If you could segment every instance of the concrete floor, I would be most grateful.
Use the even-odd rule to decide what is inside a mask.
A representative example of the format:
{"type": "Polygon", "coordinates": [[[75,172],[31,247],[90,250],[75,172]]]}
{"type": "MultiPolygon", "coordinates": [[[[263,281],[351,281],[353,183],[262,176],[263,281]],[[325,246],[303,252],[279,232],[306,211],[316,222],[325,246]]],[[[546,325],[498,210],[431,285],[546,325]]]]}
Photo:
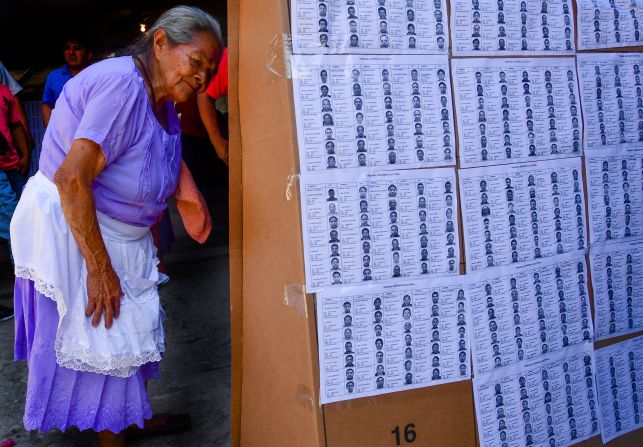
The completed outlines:
{"type": "MultiPolygon", "coordinates": [[[[173,213],[172,218],[177,236],[172,252],[164,261],[172,281],[160,290],[161,299],[167,314],[166,329],[168,344],[165,358],[161,365],[161,378],[151,382],[149,391],[154,412],[188,413],[192,418],[193,430],[181,435],[150,438],[127,443],[132,447],[208,446],[217,447],[230,445],[230,336],[227,228],[222,226],[217,227],[203,248],[187,238],[173,213]]],[[[0,322],[0,440],[11,436],[19,446],[76,447],[98,446],[92,433],[73,430],[66,432],[30,433],[23,430],[22,421],[26,383],[26,364],[13,362],[13,320],[0,322]]],[[[0,304],[8,305],[11,301],[11,282],[5,248],[0,250],[0,304]]]]}

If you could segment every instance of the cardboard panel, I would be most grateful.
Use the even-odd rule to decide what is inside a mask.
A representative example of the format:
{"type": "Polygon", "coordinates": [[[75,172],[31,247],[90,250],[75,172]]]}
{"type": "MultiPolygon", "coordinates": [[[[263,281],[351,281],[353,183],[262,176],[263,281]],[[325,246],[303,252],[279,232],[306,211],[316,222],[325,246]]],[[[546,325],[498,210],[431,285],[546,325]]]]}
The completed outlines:
{"type": "Polygon", "coordinates": [[[240,445],[241,422],[241,409],[242,347],[243,274],[242,239],[243,230],[242,215],[242,188],[241,165],[242,157],[239,112],[238,91],[239,73],[238,69],[239,55],[239,0],[228,0],[228,44],[229,60],[228,64],[229,90],[228,105],[229,113],[229,233],[230,294],[231,352],[231,445],[236,446],[240,445]]]}
{"type": "Polygon", "coordinates": [[[476,446],[473,399],[471,381],[466,381],[428,388],[324,405],[326,429],[327,447],[367,446],[372,447],[423,446],[439,447],[468,446],[476,446]],[[415,436],[410,431],[415,431],[415,436]]]}
{"type": "Polygon", "coordinates": [[[289,31],[287,0],[248,0],[240,3],[239,31],[239,101],[242,145],[243,209],[243,355],[241,426],[241,445],[266,447],[291,445],[301,447],[324,445],[321,409],[317,404],[315,375],[313,371],[315,334],[307,317],[306,298],[300,285],[304,283],[302,239],[300,228],[297,182],[289,183],[297,165],[291,85],[285,74],[282,36],[289,31]],[[292,197],[285,194],[289,187],[292,197]]]}
{"type": "MultiPolygon", "coordinates": [[[[283,33],[289,33],[288,0],[229,0],[231,92],[238,92],[238,103],[231,101],[231,310],[233,330],[233,410],[232,445],[248,447],[329,447],[442,446],[467,447],[477,445],[472,389],[470,381],[320,406],[314,297],[303,294],[304,270],[297,175],[298,171],[296,136],[291,83],[287,75],[283,47],[283,33]],[[243,371],[237,361],[240,354],[243,360],[243,371]],[[233,124],[238,112],[239,128],[233,124]]],[[[641,431],[613,440],[610,447],[643,446],[641,431]]],[[[600,436],[577,445],[583,447],[601,446],[600,436]]]]}

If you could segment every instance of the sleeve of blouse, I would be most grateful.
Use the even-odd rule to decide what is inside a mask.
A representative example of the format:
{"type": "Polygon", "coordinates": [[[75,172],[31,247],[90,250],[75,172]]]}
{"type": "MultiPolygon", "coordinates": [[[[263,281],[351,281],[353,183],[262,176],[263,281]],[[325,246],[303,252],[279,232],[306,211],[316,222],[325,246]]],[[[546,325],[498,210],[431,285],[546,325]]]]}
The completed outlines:
{"type": "Polygon", "coordinates": [[[87,82],[81,88],[82,116],[74,138],[78,139],[82,138],[92,140],[100,146],[105,156],[107,165],[112,163],[128,150],[136,141],[140,128],[144,126],[145,108],[147,104],[147,99],[144,86],[135,80],[133,76],[115,75],[110,76],[106,74],[93,82],[87,82]]]}

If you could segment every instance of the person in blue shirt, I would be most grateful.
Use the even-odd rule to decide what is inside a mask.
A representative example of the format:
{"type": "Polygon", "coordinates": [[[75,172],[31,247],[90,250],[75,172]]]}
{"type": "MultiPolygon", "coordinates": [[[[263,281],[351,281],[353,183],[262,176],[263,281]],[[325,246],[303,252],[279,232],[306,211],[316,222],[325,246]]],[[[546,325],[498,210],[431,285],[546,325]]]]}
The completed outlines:
{"type": "Polygon", "coordinates": [[[63,67],[53,70],[48,74],[45,85],[42,103],[43,120],[46,128],[47,126],[56,102],[66,82],[81,71],[88,66],[92,57],[92,53],[81,40],[74,38],[65,41],[63,52],[65,63],[63,67]]]}

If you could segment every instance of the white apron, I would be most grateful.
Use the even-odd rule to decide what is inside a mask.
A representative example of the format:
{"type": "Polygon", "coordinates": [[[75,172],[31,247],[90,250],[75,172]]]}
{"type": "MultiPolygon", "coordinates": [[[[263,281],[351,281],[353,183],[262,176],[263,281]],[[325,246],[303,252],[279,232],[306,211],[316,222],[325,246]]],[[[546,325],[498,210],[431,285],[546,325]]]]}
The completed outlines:
{"type": "Polygon", "coordinates": [[[114,269],[119,278],[124,295],[121,299],[120,315],[109,330],[104,327],[104,315],[98,327],[92,327],[92,317],[85,317],[87,302],[87,270],[85,261],[64,217],[57,187],[39,172],[28,181],[11,223],[11,239],[16,276],[32,280],[37,291],[56,302],[59,320],[55,346],[57,362],[60,366],[78,371],[91,372],[120,377],[128,377],[134,374],[141,365],[153,361],[160,361],[165,344],[162,322],[164,318],[157,289],[158,276],[156,252],[149,228],[124,224],[97,212],[101,233],[114,269]]]}

